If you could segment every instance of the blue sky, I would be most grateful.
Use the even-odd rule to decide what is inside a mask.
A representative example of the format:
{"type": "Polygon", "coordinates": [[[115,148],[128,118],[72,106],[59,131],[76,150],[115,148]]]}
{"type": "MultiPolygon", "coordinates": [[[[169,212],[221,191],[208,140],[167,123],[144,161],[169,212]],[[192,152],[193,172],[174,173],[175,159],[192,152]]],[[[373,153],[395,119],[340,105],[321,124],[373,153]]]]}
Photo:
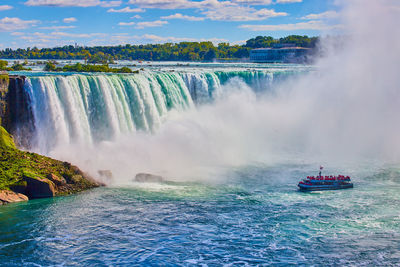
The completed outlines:
{"type": "Polygon", "coordinates": [[[224,42],[239,44],[250,38],[260,35],[269,35],[275,37],[280,37],[292,34],[315,36],[325,32],[340,29],[337,18],[339,11],[333,0],[106,0],[0,0],[0,48],[50,47],[74,44],[89,46],[103,45],[135,44],[209,40],[215,43],[224,42]]]}

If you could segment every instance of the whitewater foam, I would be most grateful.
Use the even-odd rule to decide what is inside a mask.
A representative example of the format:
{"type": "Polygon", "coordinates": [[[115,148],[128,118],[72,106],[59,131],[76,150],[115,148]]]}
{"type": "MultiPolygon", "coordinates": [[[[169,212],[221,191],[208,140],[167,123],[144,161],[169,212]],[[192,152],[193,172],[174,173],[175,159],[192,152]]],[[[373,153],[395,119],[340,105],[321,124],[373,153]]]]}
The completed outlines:
{"type": "MultiPolygon", "coordinates": [[[[313,71],[296,75],[299,66],[288,72],[264,70],[227,71],[195,70],[182,68],[178,71],[166,70],[148,70],[134,75],[97,75],[33,76],[28,78],[27,89],[31,93],[37,132],[37,150],[61,159],[69,160],[96,174],[98,169],[111,169],[121,182],[129,180],[138,172],[148,172],[174,179],[192,180],[199,177],[214,180],[220,180],[219,173],[233,167],[259,162],[271,164],[275,162],[312,162],[340,166],[363,162],[397,162],[400,158],[400,121],[396,114],[400,113],[399,77],[397,71],[400,60],[400,37],[398,32],[389,31],[393,25],[400,24],[395,2],[390,0],[365,2],[356,0],[343,3],[344,7],[342,22],[349,36],[339,50],[332,51],[328,49],[325,57],[318,62],[313,71]],[[380,13],[374,21],[370,19],[376,12],[380,13]]],[[[327,39],[321,41],[324,47],[335,47],[327,43],[327,39]]]]}

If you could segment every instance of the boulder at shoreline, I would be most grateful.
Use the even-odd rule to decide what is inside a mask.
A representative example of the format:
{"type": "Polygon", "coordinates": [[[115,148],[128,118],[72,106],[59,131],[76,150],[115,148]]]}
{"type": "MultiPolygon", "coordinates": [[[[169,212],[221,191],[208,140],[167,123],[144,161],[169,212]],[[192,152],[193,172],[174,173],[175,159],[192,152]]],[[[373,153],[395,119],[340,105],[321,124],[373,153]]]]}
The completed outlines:
{"type": "Polygon", "coordinates": [[[0,190],[0,205],[2,205],[15,202],[28,201],[28,197],[25,195],[8,190],[0,190]]]}
{"type": "Polygon", "coordinates": [[[134,181],[139,182],[155,183],[159,183],[163,182],[163,177],[161,176],[151,174],[147,173],[139,173],[137,174],[136,175],[134,181]]]}
{"type": "Polygon", "coordinates": [[[31,199],[67,195],[103,185],[94,180],[91,176],[83,172],[77,167],[67,162],[60,161],[34,153],[18,150],[15,145],[12,137],[4,128],[0,126],[0,192],[2,192],[2,197],[0,200],[3,204],[14,202],[27,198],[31,199]]]}

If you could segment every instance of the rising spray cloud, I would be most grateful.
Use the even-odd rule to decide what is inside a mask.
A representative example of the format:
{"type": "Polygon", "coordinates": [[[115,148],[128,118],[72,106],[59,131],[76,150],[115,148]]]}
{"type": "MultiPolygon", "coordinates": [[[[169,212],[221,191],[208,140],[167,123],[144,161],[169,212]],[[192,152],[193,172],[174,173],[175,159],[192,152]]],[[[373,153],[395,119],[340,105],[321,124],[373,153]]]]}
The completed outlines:
{"type": "Polygon", "coordinates": [[[240,79],[232,79],[221,88],[222,92],[213,103],[190,108],[184,112],[170,111],[161,125],[151,133],[138,131],[133,133],[121,134],[112,140],[93,144],[73,143],[59,143],[50,151],[50,155],[73,162],[95,175],[99,169],[110,169],[114,174],[117,184],[129,181],[139,172],[149,172],[177,180],[205,179],[209,181],[219,180],[226,168],[260,162],[267,164],[294,162],[333,162],[360,161],[373,158],[383,162],[389,161],[396,162],[400,159],[400,77],[398,73],[400,58],[400,32],[396,30],[400,23],[400,7],[396,1],[365,1],[355,0],[338,2],[342,6],[341,29],[344,42],[339,49],[331,50],[333,37],[324,39],[321,44],[326,52],[325,56],[316,63],[316,71],[291,79],[274,89],[274,94],[257,95],[240,79]]]}

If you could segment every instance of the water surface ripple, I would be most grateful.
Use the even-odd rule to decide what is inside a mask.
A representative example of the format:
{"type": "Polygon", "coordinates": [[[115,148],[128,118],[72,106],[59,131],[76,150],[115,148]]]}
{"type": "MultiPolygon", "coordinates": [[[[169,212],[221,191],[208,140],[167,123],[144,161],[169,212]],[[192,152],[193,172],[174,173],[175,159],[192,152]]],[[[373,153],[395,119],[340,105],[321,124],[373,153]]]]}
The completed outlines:
{"type": "Polygon", "coordinates": [[[295,190],[299,175],[307,175],[303,166],[257,167],[252,166],[232,172],[226,182],[210,185],[195,183],[170,183],[154,186],[132,186],[121,188],[101,188],[72,196],[37,200],[0,207],[0,263],[5,266],[38,266],[61,265],[70,266],[93,265],[101,266],[156,265],[252,265],[395,265],[400,263],[400,216],[398,210],[400,202],[400,175],[397,169],[379,170],[367,175],[361,173],[353,179],[356,184],[355,189],[317,193],[301,193],[295,190]]]}

